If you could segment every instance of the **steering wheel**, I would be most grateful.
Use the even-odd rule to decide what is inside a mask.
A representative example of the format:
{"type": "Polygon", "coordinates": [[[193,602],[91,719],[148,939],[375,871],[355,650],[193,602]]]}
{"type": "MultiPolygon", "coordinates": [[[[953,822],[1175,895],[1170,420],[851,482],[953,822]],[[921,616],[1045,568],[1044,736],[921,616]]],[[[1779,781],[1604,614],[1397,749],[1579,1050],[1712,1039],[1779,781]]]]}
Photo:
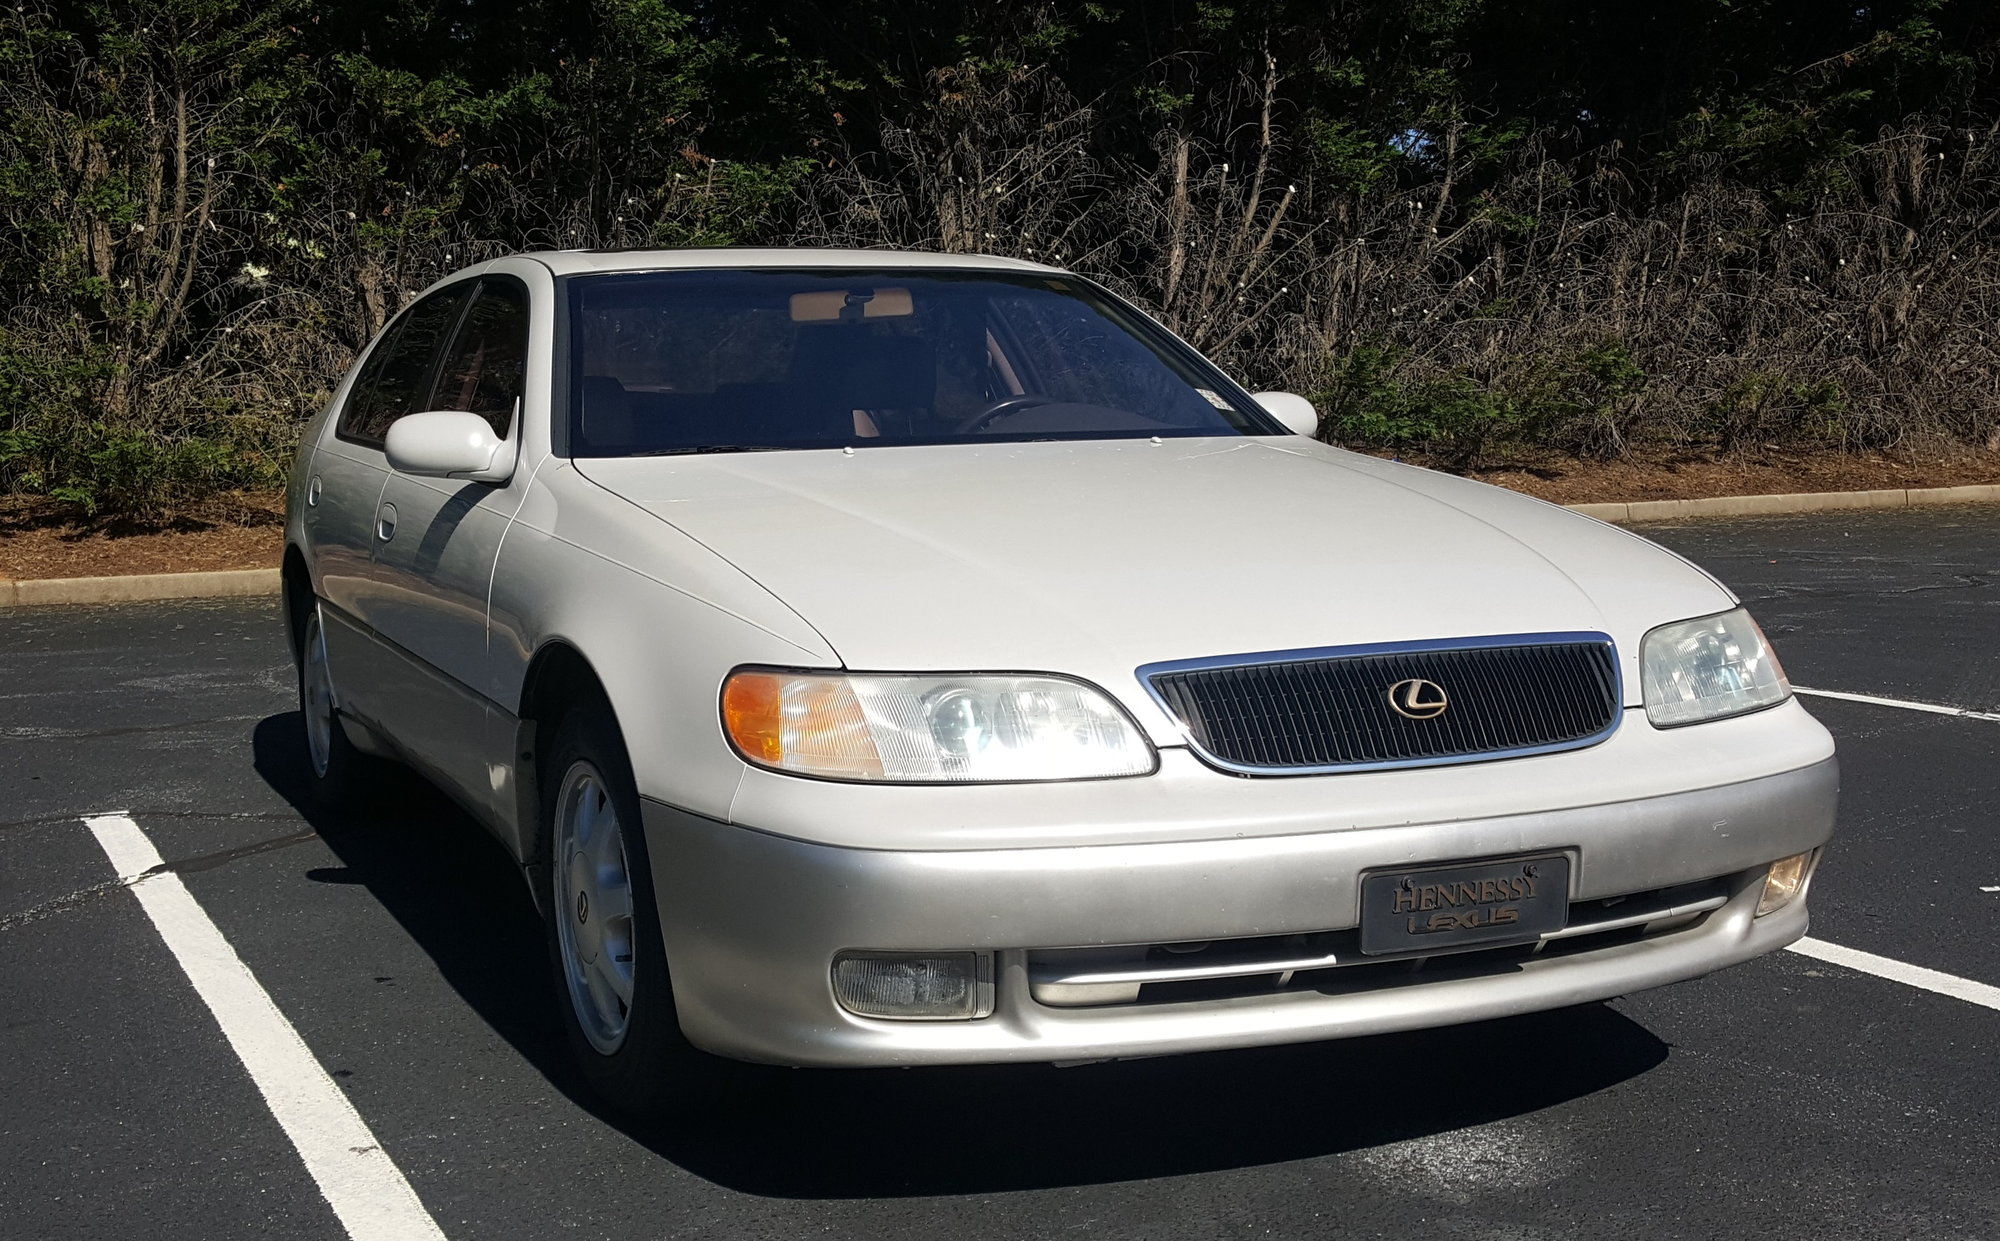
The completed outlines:
{"type": "Polygon", "coordinates": [[[1024,393],[1003,398],[991,403],[980,411],[960,422],[953,430],[954,435],[968,435],[978,432],[989,425],[1030,407],[1052,403],[1051,398],[1036,394],[1024,393]]]}

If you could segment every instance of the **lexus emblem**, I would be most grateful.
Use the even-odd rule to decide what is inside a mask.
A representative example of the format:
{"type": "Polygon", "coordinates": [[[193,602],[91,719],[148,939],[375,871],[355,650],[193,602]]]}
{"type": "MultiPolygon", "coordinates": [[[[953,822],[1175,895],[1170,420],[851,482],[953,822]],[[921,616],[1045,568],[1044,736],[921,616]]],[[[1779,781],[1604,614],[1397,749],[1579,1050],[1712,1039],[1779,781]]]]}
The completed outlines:
{"type": "Polygon", "coordinates": [[[1421,720],[1434,718],[1444,713],[1449,705],[1449,699],[1442,687],[1431,681],[1420,678],[1409,678],[1396,683],[1388,689],[1387,696],[1392,709],[1406,718],[1421,720]]]}

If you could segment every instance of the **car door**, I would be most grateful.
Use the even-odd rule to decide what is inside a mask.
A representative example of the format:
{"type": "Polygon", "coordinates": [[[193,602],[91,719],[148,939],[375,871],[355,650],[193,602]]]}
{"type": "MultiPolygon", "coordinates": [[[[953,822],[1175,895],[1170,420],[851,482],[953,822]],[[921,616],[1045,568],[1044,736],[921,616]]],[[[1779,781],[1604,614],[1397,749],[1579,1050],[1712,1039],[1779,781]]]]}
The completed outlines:
{"type": "MultiPolygon", "coordinates": [[[[419,764],[476,802],[501,793],[488,772],[489,736],[512,722],[497,721],[476,689],[485,679],[488,591],[500,541],[519,502],[521,486],[414,476],[391,470],[377,504],[371,591],[375,632],[409,665],[385,691],[385,723],[419,764]]],[[[421,402],[408,410],[454,410],[482,415],[503,440],[516,436],[528,344],[529,292],[513,275],[483,276],[444,343],[421,402]]],[[[512,748],[505,736],[498,743],[502,756],[512,748]]]]}
{"type": "Polygon", "coordinates": [[[382,493],[391,475],[383,448],[388,426],[427,397],[440,350],[461,316],[473,284],[461,282],[429,294],[408,308],[386,329],[350,391],[331,434],[315,453],[311,467],[319,486],[319,500],[311,504],[313,480],[308,480],[308,534],[323,606],[330,662],[341,709],[365,723],[380,724],[399,674],[383,655],[378,634],[384,597],[374,564],[382,493]]]}
{"type": "Polygon", "coordinates": [[[372,518],[389,470],[378,443],[370,444],[361,426],[395,339],[409,319],[404,314],[383,330],[367,357],[338,414],[331,420],[311,457],[304,518],[305,536],[327,624],[353,621],[359,616],[358,594],[364,591],[373,551],[372,518]]]}

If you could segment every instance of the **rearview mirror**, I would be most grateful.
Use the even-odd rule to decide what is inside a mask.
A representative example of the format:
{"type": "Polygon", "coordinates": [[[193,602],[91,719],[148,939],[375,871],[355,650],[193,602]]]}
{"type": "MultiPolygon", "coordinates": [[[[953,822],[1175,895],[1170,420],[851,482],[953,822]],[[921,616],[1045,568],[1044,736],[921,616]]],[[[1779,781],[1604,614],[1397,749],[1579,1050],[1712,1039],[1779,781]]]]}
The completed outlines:
{"type": "Polygon", "coordinates": [[[1310,401],[1300,396],[1288,392],[1268,391],[1256,393],[1252,396],[1264,410],[1296,434],[1309,437],[1316,436],[1319,426],[1319,414],[1310,401]]]}
{"type": "Polygon", "coordinates": [[[812,291],[794,294],[790,298],[790,317],[795,323],[831,323],[913,315],[913,299],[907,287],[812,291]]]}
{"type": "Polygon", "coordinates": [[[459,411],[428,411],[404,416],[391,423],[384,448],[390,465],[395,470],[412,475],[463,479],[492,483],[504,482],[512,474],[517,453],[513,441],[501,440],[483,416],[459,411]]]}

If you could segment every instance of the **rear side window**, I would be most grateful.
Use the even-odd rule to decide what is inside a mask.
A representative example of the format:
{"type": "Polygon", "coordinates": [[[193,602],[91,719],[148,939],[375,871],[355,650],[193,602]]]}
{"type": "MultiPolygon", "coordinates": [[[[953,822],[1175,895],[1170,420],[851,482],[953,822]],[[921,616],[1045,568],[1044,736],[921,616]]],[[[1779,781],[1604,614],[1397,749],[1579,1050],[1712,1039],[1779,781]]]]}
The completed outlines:
{"type": "Polygon", "coordinates": [[[381,343],[350,394],[335,431],[341,438],[380,447],[390,424],[403,415],[420,411],[437,356],[463,307],[470,285],[462,284],[435,292],[412,306],[389,331],[394,335],[381,343]]]}
{"type": "Polygon", "coordinates": [[[473,412],[485,418],[499,437],[507,437],[515,406],[523,388],[528,338],[528,295],[525,286],[509,277],[488,277],[482,283],[441,365],[427,409],[473,412]]]}

